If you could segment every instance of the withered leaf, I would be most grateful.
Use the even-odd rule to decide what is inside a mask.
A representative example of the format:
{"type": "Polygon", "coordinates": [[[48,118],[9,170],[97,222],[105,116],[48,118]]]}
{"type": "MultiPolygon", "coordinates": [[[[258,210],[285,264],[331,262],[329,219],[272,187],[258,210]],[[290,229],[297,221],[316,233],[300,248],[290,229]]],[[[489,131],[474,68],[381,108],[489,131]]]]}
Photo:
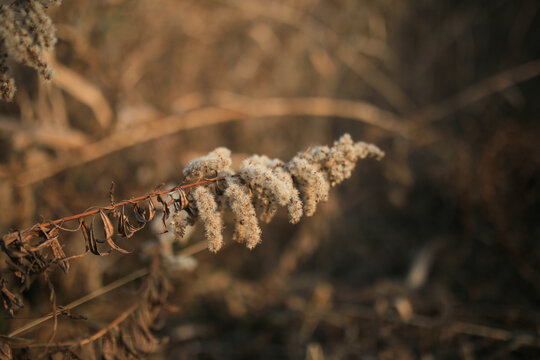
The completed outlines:
{"type": "Polygon", "coordinates": [[[86,244],[86,249],[96,255],[101,256],[108,255],[105,253],[100,253],[98,249],[93,228],[93,222],[91,223],[89,229],[88,227],[83,219],[81,219],[81,230],[83,234],[86,244]]]}
{"type": "Polygon", "coordinates": [[[177,190],[179,197],[178,199],[175,199],[175,206],[178,212],[179,211],[185,209],[189,204],[189,202],[187,196],[185,192],[182,188],[180,188],[177,190]]]}
{"type": "Polygon", "coordinates": [[[40,224],[38,227],[39,227],[39,237],[45,238],[45,240],[35,246],[31,247],[27,249],[33,252],[34,252],[49,246],[51,246],[51,243],[55,241],[58,237],[59,230],[56,228],[48,229],[40,224]]]}
{"type": "Polygon", "coordinates": [[[17,296],[7,289],[7,281],[3,278],[0,283],[0,293],[2,301],[4,308],[12,318],[14,314],[14,306],[21,308],[25,307],[23,303],[17,296]]]}
{"type": "MultiPolygon", "coordinates": [[[[120,355],[116,340],[116,336],[114,335],[112,331],[107,334],[107,336],[103,339],[102,352],[101,350],[103,357],[107,360],[114,360],[118,359],[118,355],[120,355]]],[[[98,352],[100,352],[99,349],[98,352]]]]}
{"type": "Polygon", "coordinates": [[[51,250],[53,253],[54,259],[58,261],[58,265],[62,270],[66,274],[69,270],[69,263],[66,259],[66,256],[57,238],[53,239],[52,240],[51,246],[51,250]]]}
{"type": "Polygon", "coordinates": [[[8,344],[4,343],[0,343],[0,360],[11,360],[13,357],[12,353],[11,348],[8,344]]]}
{"type": "Polygon", "coordinates": [[[134,356],[135,358],[139,358],[140,357],[140,353],[135,349],[133,336],[129,335],[126,330],[120,327],[119,332],[118,340],[128,354],[134,356]]]}
{"type": "Polygon", "coordinates": [[[131,253],[128,251],[123,249],[116,244],[113,240],[114,232],[114,228],[109,218],[101,208],[99,212],[104,228],[106,237],[106,241],[109,246],[113,249],[119,252],[126,254],[131,253]]]}
{"type": "Polygon", "coordinates": [[[135,226],[130,223],[128,218],[125,214],[125,211],[123,206],[122,209],[121,213],[119,217],[117,229],[119,234],[124,237],[127,238],[131,238],[135,232],[136,232],[144,228],[144,224],[138,227],[135,226]]]}
{"type": "Polygon", "coordinates": [[[134,214],[138,222],[144,224],[149,222],[152,221],[156,214],[156,212],[155,207],[153,202],[150,198],[148,201],[148,209],[141,208],[138,204],[134,204],[134,214]]]}
{"type": "Polygon", "coordinates": [[[166,201],[161,195],[158,195],[157,198],[160,203],[161,203],[163,212],[162,216],[162,220],[163,228],[162,233],[167,233],[168,231],[166,222],[168,218],[170,215],[170,211],[166,201]]]}
{"type": "Polygon", "coordinates": [[[153,349],[154,341],[158,342],[149,332],[147,328],[145,330],[143,325],[133,321],[130,325],[130,332],[134,340],[134,345],[137,351],[144,354],[150,353],[153,349]]]}

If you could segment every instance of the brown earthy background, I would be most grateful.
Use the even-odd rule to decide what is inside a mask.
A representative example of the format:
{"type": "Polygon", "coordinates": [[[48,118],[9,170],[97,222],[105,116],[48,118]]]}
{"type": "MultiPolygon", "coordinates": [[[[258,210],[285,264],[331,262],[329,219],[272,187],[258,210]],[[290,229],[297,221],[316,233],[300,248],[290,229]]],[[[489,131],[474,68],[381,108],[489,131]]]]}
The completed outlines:
{"type": "MultiPolygon", "coordinates": [[[[360,160],[352,178],[332,190],[329,201],[297,225],[288,224],[284,212],[263,228],[263,242],[252,251],[230,241],[230,231],[225,234],[228,245],[217,254],[198,251],[169,273],[173,288],[168,298],[169,310],[155,327],[154,336],[164,340],[148,358],[157,359],[462,359],[539,358],[540,350],[540,4],[537,0],[435,1],[396,0],[186,1],[165,0],[107,1],[76,0],[47,10],[57,29],[58,43],[48,58],[57,75],[47,83],[32,69],[13,63],[18,90],[12,103],[0,102],[0,230],[23,229],[43,219],[54,219],[82,212],[90,207],[107,205],[111,180],[116,183],[116,200],[145,194],[161,183],[177,184],[188,161],[223,145],[232,150],[235,164],[253,152],[287,160],[312,145],[329,144],[347,131],[357,140],[374,143],[387,153],[383,161],[360,160]]],[[[69,273],[51,272],[58,305],[65,305],[149,263],[151,249],[158,240],[155,232],[148,228],[121,245],[136,250],[131,255],[89,256],[72,262],[69,273]]],[[[67,340],[94,333],[105,326],[136,299],[139,279],[84,304],[58,319],[57,340],[67,340]]],[[[0,320],[3,335],[51,311],[46,282],[39,280],[23,294],[25,308],[0,320]]],[[[53,324],[49,320],[23,335],[47,343],[53,324]]],[[[65,235],[61,240],[67,254],[82,250],[79,233],[65,235]]],[[[199,228],[183,244],[173,244],[180,250],[204,239],[199,228]]]]}

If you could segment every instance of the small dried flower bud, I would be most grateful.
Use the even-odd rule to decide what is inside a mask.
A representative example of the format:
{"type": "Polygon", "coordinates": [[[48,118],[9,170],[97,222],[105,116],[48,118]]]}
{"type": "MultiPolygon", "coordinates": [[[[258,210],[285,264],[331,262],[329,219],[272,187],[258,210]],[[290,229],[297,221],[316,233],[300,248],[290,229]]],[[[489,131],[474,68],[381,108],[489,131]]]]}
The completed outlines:
{"type": "Polygon", "coordinates": [[[208,242],[208,249],[212,252],[216,253],[223,246],[222,225],[222,219],[221,215],[218,211],[217,205],[213,195],[205,186],[199,186],[194,190],[192,194],[199,217],[203,223],[205,228],[205,235],[208,242]]]}
{"type": "Polygon", "coordinates": [[[340,183],[351,176],[357,161],[362,158],[371,157],[381,158],[385,155],[379,148],[374,145],[361,142],[354,143],[349,134],[344,134],[338,141],[334,142],[333,147],[322,146],[313,148],[303,156],[306,160],[318,167],[321,172],[325,174],[328,182],[333,186],[340,183]]]}
{"type": "Polygon", "coordinates": [[[242,162],[240,169],[241,169],[240,177],[253,188],[257,195],[266,198],[271,202],[275,202],[281,206],[286,206],[291,196],[289,189],[270,169],[263,165],[251,162],[251,157],[242,162]]]}
{"type": "Polygon", "coordinates": [[[230,168],[232,161],[230,157],[231,151],[221,146],[205,156],[196,159],[189,162],[187,166],[183,171],[183,173],[186,182],[191,182],[198,181],[205,178],[209,178],[219,176],[222,174],[228,174],[231,172],[230,168]]]}

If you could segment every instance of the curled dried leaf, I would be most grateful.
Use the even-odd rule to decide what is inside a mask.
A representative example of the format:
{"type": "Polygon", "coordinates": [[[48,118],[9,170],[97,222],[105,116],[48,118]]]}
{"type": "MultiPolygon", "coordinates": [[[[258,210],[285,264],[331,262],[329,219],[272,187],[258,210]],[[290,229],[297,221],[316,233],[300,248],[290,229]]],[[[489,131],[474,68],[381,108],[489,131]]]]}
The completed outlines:
{"type": "Polygon", "coordinates": [[[48,247],[52,246],[53,242],[58,239],[59,232],[57,228],[48,229],[45,227],[41,225],[38,226],[39,229],[39,233],[40,237],[45,238],[45,240],[35,246],[27,248],[29,249],[27,250],[34,252],[42,249],[48,247]]]}
{"type": "Polygon", "coordinates": [[[162,216],[162,220],[163,228],[162,233],[166,233],[168,232],[167,225],[167,220],[170,215],[170,211],[166,200],[160,195],[158,195],[157,197],[158,203],[159,201],[162,206],[162,212],[163,210],[162,216]]]}
{"type": "Polygon", "coordinates": [[[90,225],[90,227],[87,226],[85,221],[82,219],[80,220],[81,224],[81,229],[86,245],[86,249],[96,255],[101,256],[107,255],[107,253],[100,253],[98,249],[93,227],[93,221],[90,225]]]}
{"type": "Polygon", "coordinates": [[[100,216],[103,223],[104,228],[106,237],[106,241],[109,246],[113,249],[119,252],[126,254],[130,253],[130,251],[125,250],[120,247],[114,242],[113,238],[115,234],[114,233],[114,228],[109,218],[101,208],[100,211],[100,216]]]}
{"type": "Polygon", "coordinates": [[[59,266],[65,274],[69,271],[69,263],[66,259],[66,256],[57,238],[53,239],[52,238],[51,248],[54,258],[54,260],[58,262],[58,266],[59,266]]]}
{"type": "Polygon", "coordinates": [[[144,228],[144,224],[138,227],[135,226],[130,223],[128,218],[125,214],[125,210],[123,206],[121,212],[119,215],[118,225],[117,228],[118,234],[126,238],[131,238],[135,232],[136,232],[144,228]]]}
{"type": "Polygon", "coordinates": [[[22,300],[10,291],[8,290],[7,286],[7,282],[4,278],[0,282],[0,295],[2,299],[2,303],[4,308],[12,318],[14,314],[14,306],[21,308],[25,307],[22,300]]]}
{"type": "Polygon", "coordinates": [[[134,214],[138,222],[142,224],[145,224],[151,221],[152,221],[156,214],[156,210],[153,202],[150,198],[148,201],[148,208],[142,208],[137,204],[134,205],[134,214]]]}

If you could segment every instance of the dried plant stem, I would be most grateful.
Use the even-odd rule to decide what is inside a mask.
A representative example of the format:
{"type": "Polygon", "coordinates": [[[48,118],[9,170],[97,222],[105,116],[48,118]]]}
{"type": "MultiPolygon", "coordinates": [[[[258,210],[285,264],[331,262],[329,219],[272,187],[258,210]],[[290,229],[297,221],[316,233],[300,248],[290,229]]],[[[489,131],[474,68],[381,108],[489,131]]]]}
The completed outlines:
{"type": "MultiPolygon", "coordinates": [[[[97,340],[105,335],[110,331],[119,325],[138,309],[139,303],[136,302],[132,305],[125,311],[112,321],[108,325],[92,335],[81,340],[77,340],[67,341],[55,343],[39,343],[21,344],[20,347],[25,348],[29,348],[48,347],[52,346],[59,347],[82,346],[93,342],[97,340]]],[[[12,348],[17,348],[17,345],[11,345],[12,348]]]]}
{"type": "MultiPolygon", "coordinates": [[[[136,280],[149,274],[149,268],[143,268],[133,272],[102,287],[68,304],[57,310],[57,314],[59,314],[63,311],[68,311],[105,294],[136,280]]],[[[6,336],[10,337],[14,337],[20,334],[24,333],[50,319],[53,318],[54,314],[50,313],[31,322],[13,331],[6,336]]],[[[206,241],[201,241],[185,248],[179,252],[179,256],[191,256],[206,250],[207,246],[206,241]]]]}
{"type": "MultiPolygon", "coordinates": [[[[150,271],[146,268],[143,268],[123,277],[80,298],[57,310],[57,314],[59,314],[63,311],[68,311],[85,303],[120,287],[130,282],[147,275],[150,271]]],[[[13,337],[23,333],[44,322],[54,317],[54,314],[50,313],[27,324],[15,330],[8,334],[9,337],[13,337]]]]}
{"type": "MultiPolygon", "coordinates": [[[[172,188],[155,192],[127,200],[121,201],[109,206],[96,208],[92,210],[47,222],[40,223],[35,225],[31,228],[21,231],[23,233],[36,227],[48,227],[57,225],[61,225],[67,222],[84,218],[85,217],[97,214],[101,211],[108,211],[130,204],[135,204],[135,203],[171,193],[181,189],[185,189],[214,182],[223,179],[221,178],[218,177],[189,184],[176,186],[172,188]]],[[[5,237],[4,241],[6,245],[11,244],[17,237],[5,237]]]]}

